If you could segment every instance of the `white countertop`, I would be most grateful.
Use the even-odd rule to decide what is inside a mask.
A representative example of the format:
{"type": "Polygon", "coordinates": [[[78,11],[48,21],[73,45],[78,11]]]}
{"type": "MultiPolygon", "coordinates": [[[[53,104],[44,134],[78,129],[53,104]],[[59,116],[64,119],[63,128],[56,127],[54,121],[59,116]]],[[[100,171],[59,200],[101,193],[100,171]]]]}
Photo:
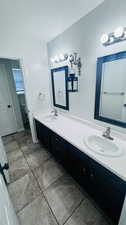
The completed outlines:
{"type": "Polygon", "coordinates": [[[43,118],[48,114],[36,113],[32,116],[36,119],[49,128],[56,133],[83,152],[96,161],[112,172],[119,177],[125,181],[126,181],[126,142],[116,137],[114,137],[114,141],[119,147],[123,149],[124,152],[123,155],[117,157],[113,157],[103,156],[92,151],[84,144],[84,139],[86,136],[93,135],[97,135],[102,136],[102,131],[90,126],[75,119],[71,118],[69,118],[60,114],[58,115],[57,119],[54,120],[49,122],[43,118]]]}

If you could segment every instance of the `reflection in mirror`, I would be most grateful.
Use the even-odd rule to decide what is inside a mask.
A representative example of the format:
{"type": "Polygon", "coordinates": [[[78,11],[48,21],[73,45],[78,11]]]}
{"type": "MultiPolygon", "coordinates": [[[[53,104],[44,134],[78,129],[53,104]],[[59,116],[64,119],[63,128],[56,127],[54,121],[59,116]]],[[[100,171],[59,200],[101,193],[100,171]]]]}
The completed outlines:
{"type": "Polygon", "coordinates": [[[67,88],[68,72],[68,68],[69,67],[66,66],[57,68],[51,70],[52,82],[53,99],[54,106],[68,110],[69,109],[68,92],[67,88]]]}
{"type": "Polygon", "coordinates": [[[126,127],[126,52],[122,52],[115,54],[98,58],[97,69],[97,73],[96,92],[95,113],[95,119],[101,120],[105,122],[107,122],[124,127],[126,127]]]}

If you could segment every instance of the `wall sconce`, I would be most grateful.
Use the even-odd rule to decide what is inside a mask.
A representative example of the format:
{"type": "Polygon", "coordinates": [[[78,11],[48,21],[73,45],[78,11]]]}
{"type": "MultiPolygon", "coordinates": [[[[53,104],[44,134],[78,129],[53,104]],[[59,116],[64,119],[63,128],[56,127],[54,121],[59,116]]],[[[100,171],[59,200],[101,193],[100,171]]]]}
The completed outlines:
{"type": "Polygon", "coordinates": [[[72,74],[69,74],[68,81],[68,91],[71,92],[78,92],[78,77],[76,77],[74,73],[70,73],[72,74]]]}
{"type": "Polygon", "coordinates": [[[126,27],[118,27],[115,31],[109,34],[103,34],[101,37],[101,43],[105,46],[109,45],[122,41],[126,40],[126,27]]]}
{"type": "Polygon", "coordinates": [[[71,69],[72,68],[74,64],[75,65],[78,67],[78,73],[80,77],[81,71],[81,66],[82,66],[81,62],[81,58],[79,56],[77,59],[77,55],[79,54],[75,53],[73,55],[72,53],[69,57],[69,61],[71,65],[71,69]]]}

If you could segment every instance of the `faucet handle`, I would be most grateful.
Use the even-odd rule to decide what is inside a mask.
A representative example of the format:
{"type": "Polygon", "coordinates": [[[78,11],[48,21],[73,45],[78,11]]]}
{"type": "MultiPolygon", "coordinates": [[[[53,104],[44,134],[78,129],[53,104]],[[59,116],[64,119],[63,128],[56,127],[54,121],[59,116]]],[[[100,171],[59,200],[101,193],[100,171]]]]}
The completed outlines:
{"type": "Polygon", "coordinates": [[[52,114],[53,112],[55,116],[58,116],[58,112],[57,109],[54,108],[51,112],[52,114]]]}

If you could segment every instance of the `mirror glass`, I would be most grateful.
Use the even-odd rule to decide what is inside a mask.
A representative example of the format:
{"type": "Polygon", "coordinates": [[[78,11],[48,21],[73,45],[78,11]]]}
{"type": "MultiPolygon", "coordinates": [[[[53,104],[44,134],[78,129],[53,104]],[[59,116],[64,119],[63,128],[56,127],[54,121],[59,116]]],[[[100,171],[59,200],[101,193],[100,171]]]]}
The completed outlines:
{"type": "Polygon", "coordinates": [[[51,70],[52,82],[53,99],[53,102],[54,106],[68,110],[69,109],[68,94],[67,86],[68,74],[68,68],[69,67],[66,66],[57,68],[51,70]]]}
{"type": "Polygon", "coordinates": [[[96,92],[95,113],[95,118],[97,119],[117,125],[121,126],[126,127],[126,52],[120,52],[122,53],[118,53],[111,55],[98,58],[97,67],[97,73],[96,92]]]}

